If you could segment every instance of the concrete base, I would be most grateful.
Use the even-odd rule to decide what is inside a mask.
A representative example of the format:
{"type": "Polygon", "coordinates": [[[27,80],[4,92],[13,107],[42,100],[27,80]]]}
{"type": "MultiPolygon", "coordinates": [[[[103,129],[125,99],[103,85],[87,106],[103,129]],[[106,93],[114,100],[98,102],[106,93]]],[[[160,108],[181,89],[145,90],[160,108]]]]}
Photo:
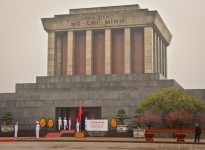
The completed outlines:
{"type": "Polygon", "coordinates": [[[85,133],[83,132],[76,133],[78,132],[75,133],[75,138],[85,138],[85,133]]]}

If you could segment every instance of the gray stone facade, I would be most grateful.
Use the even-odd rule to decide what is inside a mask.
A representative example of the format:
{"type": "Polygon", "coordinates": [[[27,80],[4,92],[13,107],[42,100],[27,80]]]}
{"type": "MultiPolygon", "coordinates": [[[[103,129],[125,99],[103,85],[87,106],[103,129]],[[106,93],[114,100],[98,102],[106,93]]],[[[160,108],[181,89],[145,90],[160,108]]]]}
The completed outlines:
{"type": "MultiPolygon", "coordinates": [[[[169,87],[174,87],[183,88],[174,80],[170,80],[164,79],[158,74],[129,74],[125,75],[102,75],[98,76],[94,75],[78,76],[73,76],[37,77],[36,83],[17,84],[15,93],[10,93],[0,94],[0,116],[3,116],[4,113],[9,111],[13,113],[14,120],[19,122],[22,129],[33,129],[35,125],[35,121],[45,117],[47,119],[52,118],[57,121],[56,108],[78,108],[81,102],[83,109],[87,107],[91,108],[91,109],[96,107],[101,108],[101,115],[96,117],[96,119],[101,119],[98,117],[115,118],[116,111],[120,108],[125,109],[129,117],[133,117],[135,113],[136,108],[142,99],[162,88],[169,87]]],[[[184,90],[192,95],[196,96],[201,100],[205,101],[205,90],[184,90]]]]}

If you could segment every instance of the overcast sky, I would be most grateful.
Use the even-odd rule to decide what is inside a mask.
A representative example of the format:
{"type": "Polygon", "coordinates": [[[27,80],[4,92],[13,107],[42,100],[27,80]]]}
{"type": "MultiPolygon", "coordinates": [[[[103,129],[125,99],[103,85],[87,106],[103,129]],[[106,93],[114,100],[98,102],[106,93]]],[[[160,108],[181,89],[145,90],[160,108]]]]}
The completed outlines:
{"type": "Polygon", "coordinates": [[[0,0],[0,81],[0,93],[4,93],[15,92],[15,83],[35,83],[36,76],[47,76],[47,34],[44,30],[41,22],[41,18],[53,17],[54,15],[61,14],[69,14],[69,9],[120,5],[139,4],[141,8],[147,8],[150,10],[157,10],[172,34],[172,41],[168,49],[168,79],[175,79],[180,85],[186,89],[205,89],[205,11],[205,0],[0,0]]]}

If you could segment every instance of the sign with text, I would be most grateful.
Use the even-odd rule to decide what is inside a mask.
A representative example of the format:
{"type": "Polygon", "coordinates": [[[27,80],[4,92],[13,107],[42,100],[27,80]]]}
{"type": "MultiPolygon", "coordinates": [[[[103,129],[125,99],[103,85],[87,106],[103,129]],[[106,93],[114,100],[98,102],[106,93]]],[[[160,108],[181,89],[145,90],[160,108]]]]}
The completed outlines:
{"type": "Polygon", "coordinates": [[[108,120],[85,120],[86,122],[87,127],[87,131],[108,131],[108,120]]]}
{"type": "Polygon", "coordinates": [[[2,125],[1,128],[1,132],[6,133],[15,131],[14,130],[13,125],[2,125]]]}
{"type": "Polygon", "coordinates": [[[117,125],[117,132],[125,133],[128,132],[128,126],[126,125],[117,125]]]}
{"type": "Polygon", "coordinates": [[[68,25],[73,28],[80,27],[91,27],[89,26],[93,27],[101,25],[102,26],[117,25],[125,24],[126,22],[126,18],[121,18],[123,17],[117,18],[111,18],[108,16],[104,17],[106,18],[100,18],[100,17],[98,18],[94,17],[78,20],[72,20],[68,22],[68,25]]]}
{"type": "Polygon", "coordinates": [[[133,137],[146,137],[144,136],[145,132],[145,129],[141,128],[136,128],[138,129],[133,129],[133,137]]]}

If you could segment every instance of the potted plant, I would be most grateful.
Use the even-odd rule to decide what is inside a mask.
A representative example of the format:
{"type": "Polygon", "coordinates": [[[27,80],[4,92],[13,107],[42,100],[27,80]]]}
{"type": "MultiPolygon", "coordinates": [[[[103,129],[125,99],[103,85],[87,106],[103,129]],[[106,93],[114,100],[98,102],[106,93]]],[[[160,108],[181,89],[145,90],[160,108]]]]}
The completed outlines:
{"type": "Polygon", "coordinates": [[[167,124],[172,128],[179,128],[180,133],[179,131],[179,133],[176,133],[177,142],[178,141],[186,141],[184,140],[186,135],[186,134],[181,132],[182,130],[182,129],[184,126],[189,124],[192,118],[192,114],[185,110],[181,109],[180,110],[176,110],[171,112],[167,115],[166,120],[167,124]]]}
{"type": "Polygon", "coordinates": [[[161,117],[158,115],[150,111],[146,111],[140,114],[139,115],[138,120],[139,124],[143,124],[143,125],[147,126],[148,129],[146,130],[144,135],[147,142],[148,141],[153,141],[154,133],[150,132],[150,128],[155,125],[158,124],[162,123],[161,122],[161,117]]]}
{"type": "Polygon", "coordinates": [[[125,110],[123,109],[118,109],[116,116],[117,116],[118,120],[118,124],[120,125],[124,125],[124,120],[126,117],[127,116],[125,110]]]}
{"type": "Polygon", "coordinates": [[[116,114],[118,122],[117,123],[117,132],[127,132],[128,131],[128,127],[124,122],[125,119],[127,119],[127,115],[124,109],[118,109],[117,112],[117,114],[116,114]]]}
{"type": "Polygon", "coordinates": [[[13,128],[12,121],[13,120],[12,113],[10,112],[6,112],[2,118],[0,119],[3,121],[3,125],[1,127],[1,131],[4,132],[13,132],[13,128]]]}

